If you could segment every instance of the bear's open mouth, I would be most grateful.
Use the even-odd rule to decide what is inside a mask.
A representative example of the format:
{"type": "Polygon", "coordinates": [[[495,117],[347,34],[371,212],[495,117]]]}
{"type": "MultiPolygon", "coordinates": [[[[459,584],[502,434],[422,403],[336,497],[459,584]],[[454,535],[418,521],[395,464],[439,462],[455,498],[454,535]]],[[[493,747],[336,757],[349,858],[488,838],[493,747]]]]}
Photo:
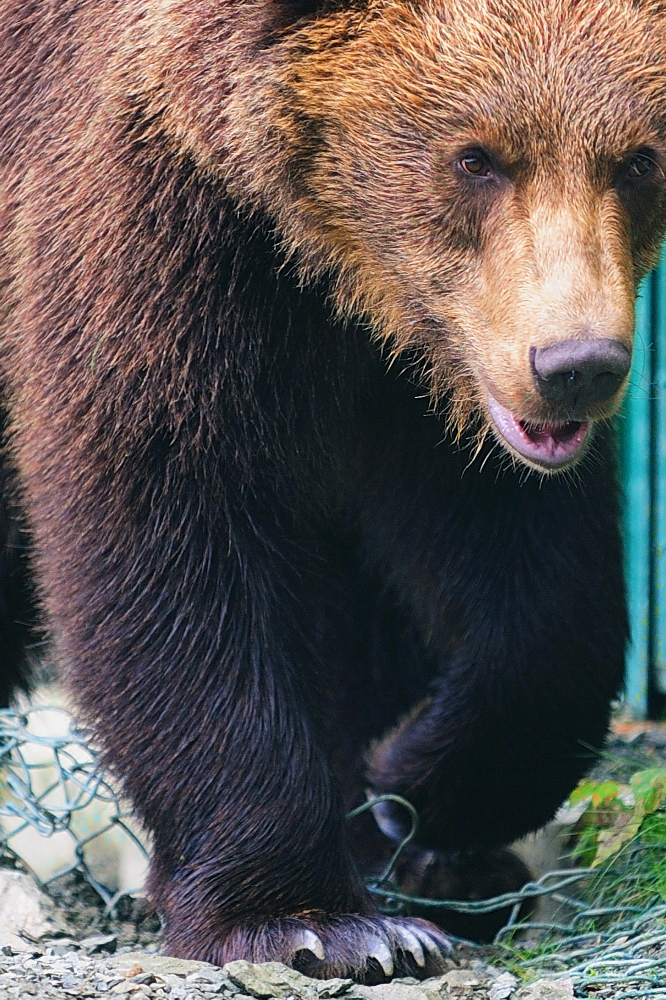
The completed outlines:
{"type": "Polygon", "coordinates": [[[494,425],[504,442],[524,459],[542,469],[553,470],[561,469],[570,464],[577,458],[590,433],[591,421],[580,421],[574,420],[559,422],[539,423],[526,420],[520,420],[488,393],[488,409],[494,425]]]}

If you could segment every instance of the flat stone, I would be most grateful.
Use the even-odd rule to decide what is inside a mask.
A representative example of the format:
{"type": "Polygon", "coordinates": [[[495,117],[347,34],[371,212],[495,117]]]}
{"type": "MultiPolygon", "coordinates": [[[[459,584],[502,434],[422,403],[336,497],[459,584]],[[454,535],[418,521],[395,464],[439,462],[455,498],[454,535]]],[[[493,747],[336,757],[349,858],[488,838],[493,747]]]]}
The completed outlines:
{"type": "Polygon", "coordinates": [[[215,967],[210,969],[198,970],[192,973],[189,973],[186,979],[187,984],[191,983],[196,985],[203,983],[221,984],[228,983],[228,979],[222,970],[215,967]]]}
{"type": "Polygon", "coordinates": [[[545,979],[539,980],[523,988],[518,995],[521,1000],[573,1000],[574,996],[574,980],[571,978],[562,978],[558,979],[545,979]]]}
{"type": "Polygon", "coordinates": [[[34,952],[34,943],[61,934],[71,934],[71,930],[51,899],[38,886],[34,878],[27,874],[15,871],[0,871],[0,949],[10,948],[15,952],[34,952]]]}
{"type": "Polygon", "coordinates": [[[468,969],[453,969],[443,975],[440,979],[446,986],[455,987],[476,987],[480,985],[480,980],[478,975],[474,972],[468,969]]]}
{"type": "Polygon", "coordinates": [[[55,956],[61,955],[65,953],[69,953],[81,947],[77,939],[65,937],[60,937],[52,939],[42,939],[41,943],[47,952],[52,950],[55,956]]]}
{"type": "Polygon", "coordinates": [[[175,958],[168,956],[143,952],[127,952],[107,959],[107,964],[116,971],[123,975],[135,967],[142,971],[161,976],[172,975],[180,976],[184,978],[192,973],[207,970],[217,970],[217,967],[205,962],[175,958]]]}
{"type": "Polygon", "coordinates": [[[272,962],[255,965],[243,960],[237,960],[226,964],[223,969],[224,974],[239,988],[259,1000],[266,998],[278,998],[295,997],[299,1000],[317,1000],[323,991],[323,982],[308,977],[279,963],[272,962]]]}
{"type": "Polygon", "coordinates": [[[427,988],[423,983],[416,985],[406,984],[402,982],[392,982],[373,986],[354,986],[353,990],[345,1000],[439,1000],[448,995],[440,989],[427,988]]]}
{"type": "Polygon", "coordinates": [[[321,1000],[328,1000],[328,998],[337,998],[347,994],[353,985],[351,980],[336,978],[324,981],[320,981],[314,980],[317,991],[321,1000]]]}
{"type": "Polygon", "coordinates": [[[495,978],[488,992],[488,1000],[508,1000],[515,992],[519,984],[518,978],[507,972],[505,972],[495,978]]]}
{"type": "Polygon", "coordinates": [[[87,954],[91,955],[105,950],[110,951],[114,951],[117,944],[117,937],[113,934],[96,934],[85,938],[79,942],[79,946],[85,950],[87,954]]]}
{"type": "Polygon", "coordinates": [[[147,972],[142,972],[132,976],[129,980],[131,982],[138,985],[149,985],[155,982],[155,977],[153,973],[147,972]]]}

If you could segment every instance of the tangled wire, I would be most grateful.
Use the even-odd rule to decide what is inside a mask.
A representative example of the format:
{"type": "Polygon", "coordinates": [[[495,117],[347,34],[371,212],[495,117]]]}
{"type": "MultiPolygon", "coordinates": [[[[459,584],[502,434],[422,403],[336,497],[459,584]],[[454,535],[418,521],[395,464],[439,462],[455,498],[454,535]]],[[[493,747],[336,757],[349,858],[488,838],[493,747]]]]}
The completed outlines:
{"type": "Polygon", "coordinates": [[[88,742],[85,731],[79,728],[68,712],[59,708],[36,708],[24,714],[0,709],[0,847],[6,861],[27,870],[44,886],[70,872],[78,871],[100,896],[110,913],[121,897],[141,889],[141,884],[117,886],[117,871],[105,880],[104,874],[109,872],[107,855],[110,843],[117,859],[128,849],[148,864],[148,851],[143,839],[134,831],[130,808],[121,798],[115,785],[99,764],[98,756],[88,742]],[[48,867],[39,864],[45,853],[37,838],[49,838],[48,867]]]}
{"type": "MultiPolygon", "coordinates": [[[[394,801],[407,810],[411,818],[411,830],[397,847],[384,872],[369,888],[388,912],[406,912],[410,905],[468,913],[486,913],[511,907],[510,917],[494,938],[501,959],[513,959],[512,966],[519,975],[573,979],[578,996],[611,997],[615,1000],[666,1000],[666,903],[657,895],[649,906],[608,905],[606,889],[599,884],[599,871],[589,868],[581,868],[549,871],[536,881],[526,883],[519,891],[477,901],[434,900],[410,896],[400,892],[391,882],[392,871],[402,851],[418,832],[418,815],[411,804],[399,796],[386,795],[367,803],[352,812],[349,819],[370,808],[378,801],[394,801]],[[517,921],[524,902],[550,896],[559,906],[559,912],[570,915],[564,922],[517,921]],[[564,891],[586,882],[589,890],[580,898],[564,891]],[[517,936],[538,938],[528,949],[515,946],[517,936]]],[[[632,866],[631,848],[624,857],[624,866],[632,866]]]]}
{"type": "MultiPolygon", "coordinates": [[[[495,939],[497,961],[505,961],[520,977],[571,977],[579,997],[611,997],[615,1000],[666,1000],[666,903],[659,897],[646,906],[627,905],[593,889],[598,873],[582,868],[551,871],[515,892],[480,901],[449,901],[415,898],[400,892],[391,879],[399,854],[417,833],[418,817],[412,806],[398,796],[381,796],[400,803],[411,814],[411,831],[397,848],[384,873],[368,885],[383,910],[390,913],[409,912],[410,905],[470,913],[483,913],[511,907],[510,917],[495,939]],[[566,916],[558,922],[518,921],[524,901],[550,896],[566,916]],[[578,894],[573,890],[581,884],[588,887],[578,894]]],[[[127,847],[147,865],[149,851],[132,822],[131,813],[85,735],[64,709],[35,709],[23,714],[9,710],[0,711],[0,847],[6,861],[30,871],[44,887],[60,876],[76,870],[99,895],[111,913],[121,897],[142,887],[126,885],[117,877],[105,881],[100,864],[111,835],[117,855],[127,847]],[[50,846],[59,835],[66,839],[66,849],[50,851],[59,863],[48,872],[38,871],[30,852],[31,838],[50,838],[50,846]]],[[[350,814],[350,818],[373,805],[370,801],[350,814]]]]}

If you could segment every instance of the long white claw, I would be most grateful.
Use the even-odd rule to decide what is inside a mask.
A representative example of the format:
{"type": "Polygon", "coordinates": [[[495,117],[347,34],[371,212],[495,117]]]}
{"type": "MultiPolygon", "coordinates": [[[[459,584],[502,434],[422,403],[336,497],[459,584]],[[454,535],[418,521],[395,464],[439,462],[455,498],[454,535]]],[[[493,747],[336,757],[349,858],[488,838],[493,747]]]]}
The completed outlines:
{"type": "Polygon", "coordinates": [[[387,944],[379,936],[372,936],[367,941],[368,953],[369,957],[375,958],[378,962],[387,976],[392,976],[394,969],[393,957],[387,944]]]}
{"type": "Polygon", "coordinates": [[[451,954],[452,950],[452,946],[448,939],[443,935],[438,935],[429,932],[421,928],[415,931],[420,942],[432,956],[439,960],[451,954]]]}
{"type": "Polygon", "coordinates": [[[417,936],[404,926],[399,924],[395,927],[395,931],[403,950],[411,954],[419,967],[425,966],[426,960],[422,946],[417,936]]]}
{"type": "Polygon", "coordinates": [[[322,942],[316,933],[309,929],[305,928],[300,928],[295,935],[293,939],[293,949],[294,953],[302,950],[307,950],[314,954],[319,960],[324,961],[326,957],[324,948],[322,942]]]}

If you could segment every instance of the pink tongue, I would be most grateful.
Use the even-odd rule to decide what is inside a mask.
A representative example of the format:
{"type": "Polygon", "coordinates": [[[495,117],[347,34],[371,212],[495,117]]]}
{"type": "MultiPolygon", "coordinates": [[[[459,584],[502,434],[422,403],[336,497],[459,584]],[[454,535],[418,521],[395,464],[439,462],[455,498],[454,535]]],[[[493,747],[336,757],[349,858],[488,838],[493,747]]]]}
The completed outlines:
{"type": "Polygon", "coordinates": [[[538,424],[527,421],[520,421],[508,410],[488,393],[488,403],[490,414],[499,433],[506,442],[522,456],[542,467],[556,469],[569,463],[579,451],[589,431],[589,422],[570,421],[561,423],[538,424]]]}
{"type": "Polygon", "coordinates": [[[573,438],[579,430],[582,422],[572,421],[562,424],[532,424],[526,421],[520,421],[519,425],[528,438],[537,446],[552,447],[559,443],[565,443],[573,438]]]}

